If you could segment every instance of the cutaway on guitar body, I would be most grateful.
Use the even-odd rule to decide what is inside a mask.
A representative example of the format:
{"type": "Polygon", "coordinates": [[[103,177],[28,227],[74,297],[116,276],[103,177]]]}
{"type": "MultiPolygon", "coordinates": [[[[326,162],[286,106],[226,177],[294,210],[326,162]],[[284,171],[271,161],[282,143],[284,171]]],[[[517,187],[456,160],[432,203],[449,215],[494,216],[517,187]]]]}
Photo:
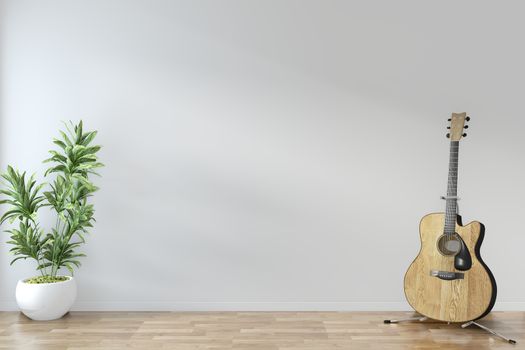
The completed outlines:
{"type": "Polygon", "coordinates": [[[405,295],[409,303],[417,312],[432,319],[450,322],[465,322],[484,317],[492,308],[496,298],[496,284],[492,274],[481,258],[480,249],[484,234],[484,226],[476,220],[462,227],[461,218],[458,214],[455,226],[455,232],[461,239],[469,253],[471,261],[470,267],[465,270],[455,268],[455,254],[445,254],[439,246],[445,227],[446,213],[433,213],[422,218],[420,225],[421,248],[418,255],[412,263],[405,275],[404,284],[405,295]]]}

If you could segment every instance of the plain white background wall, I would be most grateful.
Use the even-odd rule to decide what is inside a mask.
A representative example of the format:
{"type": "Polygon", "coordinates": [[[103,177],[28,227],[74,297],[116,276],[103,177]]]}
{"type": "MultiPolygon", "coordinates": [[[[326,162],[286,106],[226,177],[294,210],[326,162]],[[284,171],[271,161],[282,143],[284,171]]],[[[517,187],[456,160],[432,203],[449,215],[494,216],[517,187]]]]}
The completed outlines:
{"type": "MultiPolygon", "coordinates": [[[[404,300],[402,282],[405,270],[419,250],[418,222],[425,213],[444,210],[440,198],[446,187],[448,143],[445,137],[448,114],[467,110],[472,117],[469,135],[461,145],[459,188],[464,222],[479,219],[487,228],[482,254],[498,280],[498,309],[525,309],[523,206],[525,187],[523,95],[525,50],[522,44],[525,27],[522,17],[525,7],[521,2],[423,1],[31,1],[2,1],[1,34],[1,127],[0,159],[2,170],[8,164],[42,174],[43,161],[62,120],[82,118],[88,128],[98,129],[102,161],[107,164],[97,182],[101,189],[94,199],[98,221],[84,249],[88,256],[76,274],[80,289],[76,309],[342,309],[409,309],[404,300]]],[[[17,279],[34,275],[32,264],[21,262],[11,268],[5,233],[0,241],[0,308],[15,309],[14,290],[17,279]]]]}

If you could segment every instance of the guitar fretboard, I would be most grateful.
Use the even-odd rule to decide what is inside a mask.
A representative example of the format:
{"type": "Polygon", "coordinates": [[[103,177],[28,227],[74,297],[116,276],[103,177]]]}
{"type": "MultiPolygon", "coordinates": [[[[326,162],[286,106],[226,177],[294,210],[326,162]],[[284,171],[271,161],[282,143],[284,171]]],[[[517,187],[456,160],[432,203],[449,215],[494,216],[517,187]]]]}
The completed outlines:
{"type": "Polygon", "coordinates": [[[445,228],[444,230],[446,234],[450,235],[455,233],[455,227],[457,216],[457,188],[458,166],[459,141],[451,141],[450,144],[449,172],[448,177],[447,196],[446,201],[445,224],[445,228]]]}

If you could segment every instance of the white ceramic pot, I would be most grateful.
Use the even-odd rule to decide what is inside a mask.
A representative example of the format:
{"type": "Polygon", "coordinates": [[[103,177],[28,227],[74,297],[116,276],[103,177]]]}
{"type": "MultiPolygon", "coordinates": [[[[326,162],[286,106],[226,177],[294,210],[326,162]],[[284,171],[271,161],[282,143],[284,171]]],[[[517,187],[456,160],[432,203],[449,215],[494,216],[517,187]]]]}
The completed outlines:
{"type": "Polygon", "coordinates": [[[25,283],[25,280],[19,280],[16,289],[16,300],[19,307],[26,316],[34,320],[52,320],[60,318],[69,311],[76,298],[77,291],[76,282],[73,277],[67,276],[68,280],[54,283],[32,284],[25,283]]]}

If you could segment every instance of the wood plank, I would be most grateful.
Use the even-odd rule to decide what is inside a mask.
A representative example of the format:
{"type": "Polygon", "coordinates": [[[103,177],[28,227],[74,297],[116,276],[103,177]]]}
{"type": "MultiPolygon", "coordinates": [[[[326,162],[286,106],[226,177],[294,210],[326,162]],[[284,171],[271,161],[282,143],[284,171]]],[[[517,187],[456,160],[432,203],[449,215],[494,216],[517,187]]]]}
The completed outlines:
{"type": "MultiPolygon", "coordinates": [[[[47,322],[32,321],[19,313],[11,312],[0,312],[0,349],[51,349],[55,350],[134,349],[175,349],[179,350],[208,349],[268,349],[285,350],[308,349],[402,349],[525,349],[525,344],[510,345],[477,328],[462,329],[458,324],[448,324],[433,321],[396,324],[383,324],[383,319],[409,317],[414,313],[407,312],[211,312],[207,313],[175,312],[73,312],[59,320],[47,322]]],[[[479,322],[518,340],[525,332],[525,312],[494,312],[479,322]]]]}

